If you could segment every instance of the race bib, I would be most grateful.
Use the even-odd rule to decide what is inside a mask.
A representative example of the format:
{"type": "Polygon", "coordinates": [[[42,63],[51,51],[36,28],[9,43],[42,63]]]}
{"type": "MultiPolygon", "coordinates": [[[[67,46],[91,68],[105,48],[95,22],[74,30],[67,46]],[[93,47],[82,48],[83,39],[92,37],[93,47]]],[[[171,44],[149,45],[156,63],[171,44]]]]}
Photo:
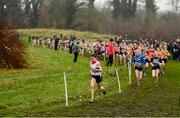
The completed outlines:
{"type": "Polygon", "coordinates": [[[139,67],[141,66],[141,63],[139,62],[135,62],[135,65],[139,67]]]}
{"type": "Polygon", "coordinates": [[[159,63],[159,60],[158,59],[154,59],[154,63],[157,64],[159,63]]]}

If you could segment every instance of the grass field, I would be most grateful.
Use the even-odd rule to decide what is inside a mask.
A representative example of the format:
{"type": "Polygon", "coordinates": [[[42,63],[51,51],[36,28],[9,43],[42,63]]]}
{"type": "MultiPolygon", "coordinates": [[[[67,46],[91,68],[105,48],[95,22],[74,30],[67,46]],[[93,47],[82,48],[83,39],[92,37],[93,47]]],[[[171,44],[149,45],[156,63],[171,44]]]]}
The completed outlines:
{"type": "MultiPolygon", "coordinates": [[[[89,73],[90,72],[89,67],[89,58],[80,56],[78,64],[73,64],[73,56],[68,53],[64,51],[55,51],[51,49],[45,49],[41,47],[32,48],[27,42],[27,37],[22,37],[23,41],[28,45],[27,53],[28,53],[27,59],[29,64],[29,68],[20,70],[14,70],[0,69],[0,116],[23,116],[31,114],[35,112],[39,112],[48,111],[63,107],[65,106],[64,99],[64,85],[63,72],[66,72],[67,74],[69,101],[70,106],[75,106],[83,102],[87,102],[89,99],[89,83],[91,77],[89,73]]],[[[105,82],[105,86],[107,86],[109,92],[107,96],[118,93],[118,87],[115,74],[113,68],[106,68],[103,64],[105,82]]],[[[126,89],[128,81],[124,78],[124,84],[122,84],[122,88],[126,89]]],[[[97,98],[103,97],[97,92],[97,98]]],[[[125,73],[123,76],[127,73],[126,69],[122,69],[125,73]]]]}
{"type": "Polygon", "coordinates": [[[104,73],[104,82],[108,92],[106,96],[103,96],[97,92],[96,102],[92,104],[88,103],[89,97],[89,83],[90,79],[89,70],[89,58],[80,56],[78,64],[73,64],[73,56],[63,51],[54,51],[50,49],[46,49],[39,47],[33,48],[27,44],[27,37],[22,37],[23,41],[28,45],[28,54],[27,59],[29,64],[29,68],[20,70],[14,70],[0,69],[0,116],[180,116],[180,75],[180,63],[175,61],[170,61],[167,66],[166,74],[160,77],[160,83],[158,87],[155,87],[152,79],[150,75],[150,70],[147,77],[143,78],[142,82],[142,86],[139,90],[133,84],[128,86],[127,73],[127,69],[125,68],[118,67],[119,70],[122,88],[122,94],[118,94],[118,87],[116,78],[113,67],[109,68],[105,67],[103,62],[102,62],[104,73]],[[64,87],[63,74],[64,70],[67,74],[69,100],[69,107],[65,107],[64,98],[64,87]]]}
{"type": "Polygon", "coordinates": [[[57,29],[59,30],[55,29],[17,29],[17,31],[20,35],[29,36],[39,36],[54,37],[52,36],[57,35],[59,37],[62,33],[64,38],[64,36],[70,37],[68,36],[74,35],[78,38],[82,38],[86,40],[104,39],[109,39],[113,37],[113,35],[109,34],[101,34],[90,32],[83,32],[72,30],[65,30],[57,29]]]}

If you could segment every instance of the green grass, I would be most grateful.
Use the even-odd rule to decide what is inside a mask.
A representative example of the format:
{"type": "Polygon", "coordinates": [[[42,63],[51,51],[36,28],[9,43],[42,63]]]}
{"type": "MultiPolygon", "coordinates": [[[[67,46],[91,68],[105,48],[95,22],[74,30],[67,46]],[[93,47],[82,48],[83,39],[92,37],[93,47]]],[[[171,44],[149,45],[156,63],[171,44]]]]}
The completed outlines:
{"type": "MultiPolygon", "coordinates": [[[[109,68],[106,67],[104,62],[102,62],[104,73],[104,83],[107,88],[108,95],[102,96],[100,93],[96,92],[96,102],[92,104],[88,103],[89,97],[89,84],[91,76],[89,74],[89,58],[80,56],[77,64],[73,64],[73,55],[71,55],[66,52],[60,51],[56,51],[39,47],[33,48],[27,43],[27,38],[23,36],[22,40],[28,46],[27,53],[28,53],[27,58],[29,64],[29,68],[20,70],[14,70],[0,69],[0,116],[180,116],[180,105],[179,101],[180,93],[180,77],[178,72],[180,72],[180,63],[175,61],[170,61],[167,66],[166,71],[166,75],[160,76],[160,83],[158,87],[154,86],[153,80],[150,75],[150,69],[147,77],[142,80],[142,86],[139,90],[135,87],[134,83],[130,86],[127,79],[127,69],[125,68],[117,67],[120,74],[122,89],[122,94],[118,94],[118,87],[114,69],[113,67],[109,68]],[[64,98],[64,87],[63,74],[64,70],[67,74],[69,102],[69,107],[65,107],[64,98]]],[[[134,80],[134,73],[133,78],[134,80]]]]}
{"type": "MultiPolygon", "coordinates": [[[[29,64],[28,68],[20,70],[16,70],[0,69],[0,116],[24,116],[32,114],[37,112],[50,111],[55,109],[65,107],[64,98],[64,85],[63,72],[66,72],[67,76],[69,101],[70,106],[76,106],[81,103],[89,101],[89,85],[91,77],[89,73],[89,58],[80,56],[77,64],[73,64],[73,56],[68,53],[64,51],[55,51],[51,49],[45,49],[41,47],[32,48],[27,41],[27,37],[22,37],[22,41],[28,46],[27,53],[27,59],[29,64]]],[[[103,65],[106,65],[102,62],[103,67],[104,71],[104,83],[107,88],[109,92],[106,96],[111,96],[111,94],[116,94],[118,91],[118,87],[116,78],[113,67],[109,69],[103,65]]],[[[128,83],[124,78],[122,86],[124,91],[127,87],[128,83]]],[[[97,92],[97,98],[102,98],[103,96],[97,92]]],[[[127,73],[125,68],[123,71],[127,73]]]]}
{"type": "Polygon", "coordinates": [[[149,116],[150,117],[160,117],[164,116],[169,117],[179,117],[180,115],[180,79],[179,75],[180,69],[180,63],[173,61],[171,61],[167,66],[167,68],[166,75],[160,77],[160,83],[158,87],[156,87],[155,88],[153,79],[149,76],[143,79],[141,83],[142,87],[138,89],[133,85],[128,87],[128,89],[121,94],[118,94],[103,98],[101,98],[93,104],[88,103],[86,102],[82,103],[77,106],[70,107],[66,108],[59,108],[55,110],[43,112],[38,112],[34,114],[29,115],[32,116],[79,116],[90,117],[88,116],[94,117],[101,116],[99,117],[107,116],[105,117],[112,116],[116,116],[114,117],[122,116],[127,117],[132,116],[145,117],[149,116]]]}
{"type": "Polygon", "coordinates": [[[77,38],[82,38],[86,40],[90,40],[103,39],[103,40],[105,39],[109,39],[113,37],[114,37],[114,35],[108,34],[101,34],[90,32],[82,32],[73,30],[69,30],[53,29],[16,29],[16,30],[20,35],[29,36],[39,36],[54,37],[52,36],[57,35],[59,37],[62,33],[64,37],[65,36],[76,35],[77,38]]]}

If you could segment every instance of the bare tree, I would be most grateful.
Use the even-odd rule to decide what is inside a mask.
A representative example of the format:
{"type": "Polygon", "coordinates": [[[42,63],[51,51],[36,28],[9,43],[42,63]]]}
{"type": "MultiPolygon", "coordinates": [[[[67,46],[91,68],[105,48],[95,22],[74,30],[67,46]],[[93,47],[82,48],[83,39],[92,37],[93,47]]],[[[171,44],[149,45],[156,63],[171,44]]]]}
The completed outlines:
{"type": "Polygon", "coordinates": [[[6,5],[5,0],[1,0],[0,3],[0,20],[3,20],[5,17],[5,13],[6,15],[5,11],[6,11],[5,7],[6,5]]]}
{"type": "Polygon", "coordinates": [[[135,17],[136,12],[137,8],[137,0],[112,0],[111,4],[113,7],[112,13],[114,18],[114,19],[118,19],[118,17],[122,17],[128,19],[126,18],[131,18],[135,17]]]}
{"type": "Polygon", "coordinates": [[[173,13],[176,14],[179,12],[180,6],[180,0],[169,0],[170,4],[172,7],[173,13]]]}

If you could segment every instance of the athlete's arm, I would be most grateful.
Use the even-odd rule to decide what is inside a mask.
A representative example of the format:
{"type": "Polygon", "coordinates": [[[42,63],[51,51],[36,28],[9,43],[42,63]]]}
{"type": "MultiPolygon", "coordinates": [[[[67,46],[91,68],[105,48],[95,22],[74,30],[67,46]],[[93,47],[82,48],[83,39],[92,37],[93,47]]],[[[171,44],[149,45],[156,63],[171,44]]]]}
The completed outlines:
{"type": "Polygon", "coordinates": [[[96,69],[100,72],[102,72],[102,68],[99,62],[98,67],[98,69],[96,69]]]}
{"type": "Polygon", "coordinates": [[[133,57],[132,62],[133,67],[135,68],[135,57],[133,57]]]}
{"type": "Polygon", "coordinates": [[[167,51],[167,56],[171,56],[172,55],[168,52],[170,51],[167,51]]]}
{"type": "Polygon", "coordinates": [[[152,57],[150,62],[151,66],[154,66],[153,62],[153,58],[152,57]]]}

